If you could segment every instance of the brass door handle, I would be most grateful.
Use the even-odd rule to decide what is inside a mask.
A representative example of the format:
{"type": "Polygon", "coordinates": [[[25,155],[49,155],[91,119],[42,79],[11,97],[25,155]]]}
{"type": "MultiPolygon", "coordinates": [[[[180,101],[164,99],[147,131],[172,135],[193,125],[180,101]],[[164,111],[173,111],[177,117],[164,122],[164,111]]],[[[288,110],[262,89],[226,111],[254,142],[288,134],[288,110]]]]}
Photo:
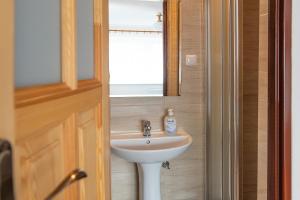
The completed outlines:
{"type": "Polygon", "coordinates": [[[44,199],[47,200],[51,200],[62,191],[67,187],[73,183],[87,177],[87,173],[79,169],[75,169],[69,174],[68,174],[66,178],[62,180],[62,182],[44,199]]]}

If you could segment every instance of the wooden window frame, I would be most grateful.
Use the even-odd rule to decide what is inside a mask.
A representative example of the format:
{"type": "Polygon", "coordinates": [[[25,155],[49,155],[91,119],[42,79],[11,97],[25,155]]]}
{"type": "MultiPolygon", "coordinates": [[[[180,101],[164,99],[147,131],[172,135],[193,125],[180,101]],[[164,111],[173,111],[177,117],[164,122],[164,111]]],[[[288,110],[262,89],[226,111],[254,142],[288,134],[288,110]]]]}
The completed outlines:
{"type": "Polygon", "coordinates": [[[291,165],[292,161],[291,156],[291,80],[291,72],[291,48],[292,44],[291,39],[292,27],[292,0],[270,0],[269,3],[270,7],[269,46],[269,116],[268,155],[268,200],[291,200],[291,195],[292,191],[291,186],[291,165]]]}

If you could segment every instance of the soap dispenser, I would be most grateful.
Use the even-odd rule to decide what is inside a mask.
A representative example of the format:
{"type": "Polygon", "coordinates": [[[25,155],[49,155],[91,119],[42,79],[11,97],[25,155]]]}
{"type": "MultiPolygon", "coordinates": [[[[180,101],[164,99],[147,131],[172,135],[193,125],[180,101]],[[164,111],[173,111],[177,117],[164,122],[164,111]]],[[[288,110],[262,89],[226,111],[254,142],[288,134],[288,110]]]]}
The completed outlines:
{"type": "Polygon", "coordinates": [[[170,136],[176,135],[177,128],[176,125],[176,120],[173,109],[168,109],[168,113],[165,117],[164,119],[164,123],[165,133],[170,136]]]}

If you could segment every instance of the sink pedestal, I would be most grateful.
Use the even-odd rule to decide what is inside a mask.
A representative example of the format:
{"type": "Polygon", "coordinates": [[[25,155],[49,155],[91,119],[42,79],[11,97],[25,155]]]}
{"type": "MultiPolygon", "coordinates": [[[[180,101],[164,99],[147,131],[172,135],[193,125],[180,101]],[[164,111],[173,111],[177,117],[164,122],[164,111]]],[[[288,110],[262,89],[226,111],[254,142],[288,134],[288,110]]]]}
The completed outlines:
{"type": "Polygon", "coordinates": [[[160,171],[162,163],[160,162],[158,163],[138,163],[139,181],[139,200],[161,200],[160,187],[160,171]]]}
{"type": "Polygon", "coordinates": [[[111,136],[111,142],[112,152],[124,159],[132,163],[137,163],[138,167],[139,175],[139,200],[161,200],[160,187],[160,172],[161,166],[163,162],[175,158],[185,152],[192,143],[192,139],[190,135],[183,131],[179,131],[175,136],[169,136],[162,132],[152,133],[151,138],[147,137],[144,137],[142,133],[112,134],[116,136],[111,136]]]}

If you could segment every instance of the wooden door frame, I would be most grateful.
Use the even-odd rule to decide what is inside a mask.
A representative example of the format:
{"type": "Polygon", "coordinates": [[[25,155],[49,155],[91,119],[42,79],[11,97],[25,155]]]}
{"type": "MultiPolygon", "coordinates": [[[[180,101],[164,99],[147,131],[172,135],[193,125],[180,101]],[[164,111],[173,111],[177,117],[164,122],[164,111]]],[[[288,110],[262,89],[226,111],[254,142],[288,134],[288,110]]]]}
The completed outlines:
{"type": "Polygon", "coordinates": [[[291,200],[291,148],[291,67],[291,47],[292,6],[292,0],[270,0],[269,3],[270,7],[269,44],[269,116],[268,153],[268,200],[291,200]]]}

